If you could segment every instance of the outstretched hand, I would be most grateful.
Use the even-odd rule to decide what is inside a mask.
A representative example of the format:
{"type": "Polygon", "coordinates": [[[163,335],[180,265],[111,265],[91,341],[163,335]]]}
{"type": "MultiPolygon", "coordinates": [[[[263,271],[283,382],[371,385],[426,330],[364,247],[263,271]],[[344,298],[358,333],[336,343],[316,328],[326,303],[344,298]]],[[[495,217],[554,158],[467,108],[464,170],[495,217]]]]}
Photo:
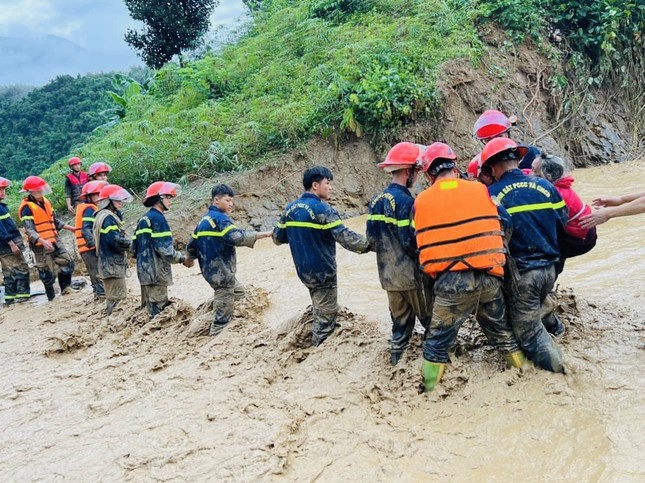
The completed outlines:
{"type": "Polygon", "coordinates": [[[597,225],[604,223],[610,219],[610,211],[605,208],[598,208],[591,213],[587,215],[580,218],[580,226],[583,228],[591,228],[597,225]]]}
{"type": "Polygon", "coordinates": [[[618,206],[623,203],[621,197],[601,197],[593,200],[591,204],[595,207],[601,207],[618,206]]]}
{"type": "Polygon", "coordinates": [[[257,237],[257,239],[268,238],[272,236],[273,232],[274,231],[267,231],[263,232],[258,232],[257,237]]]}

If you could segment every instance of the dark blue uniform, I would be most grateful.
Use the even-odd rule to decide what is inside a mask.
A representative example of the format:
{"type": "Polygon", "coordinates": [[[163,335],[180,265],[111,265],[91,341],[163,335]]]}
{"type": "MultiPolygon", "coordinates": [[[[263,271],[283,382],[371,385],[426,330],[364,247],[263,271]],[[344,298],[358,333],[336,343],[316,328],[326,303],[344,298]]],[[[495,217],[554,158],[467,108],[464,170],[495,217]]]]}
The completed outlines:
{"type": "Polygon", "coordinates": [[[26,262],[22,254],[24,247],[24,243],[16,224],[11,218],[8,208],[4,203],[0,202],[0,263],[2,266],[5,290],[5,299],[7,304],[11,304],[17,301],[27,300],[30,296],[29,270],[26,262]],[[9,245],[9,241],[13,241],[21,251],[19,255],[14,255],[9,245]]]}
{"type": "Polygon", "coordinates": [[[423,291],[422,276],[417,258],[415,237],[411,216],[414,200],[408,188],[393,182],[385,190],[374,197],[369,203],[366,234],[371,246],[376,252],[378,271],[382,288],[387,291],[389,307],[392,322],[391,355],[391,363],[396,364],[409,343],[417,316],[423,326],[427,326],[432,303],[431,282],[428,278],[427,290],[423,291]]]}
{"type": "Polygon", "coordinates": [[[121,213],[105,208],[96,213],[93,231],[94,239],[98,241],[97,249],[98,261],[98,276],[102,279],[104,287],[106,300],[106,314],[110,315],[119,301],[125,299],[127,295],[127,290],[125,279],[128,267],[127,258],[127,253],[131,245],[131,241],[124,231],[121,213]]]}
{"type": "Polygon", "coordinates": [[[198,224],[186,249],[189,256],[198,260],[202,275],[214,290],[214,319],[210,328],[210,335],[218,335],[230,321],[234,312],[234,302],[237,297],[243,295],[243,291],[236,291],[236,246],[242,246],[253,247],[257,239],[257,231],[244,231],[237,228],[227,214],[215,206],[210,206],[207,213],[198,224]]]}
{"type": "Polygon", "coordinates": [[[557,233],[559,224],[562,228],[568,220],[566,205],[557,191],[549,182],[543,179],[525,175],[518,169],[513,169],[504,173],[498,181],[489,187],[490,192],[512,217],[513,233],[509,244],[510,254],[517,266],[519,278],[509,277],[508,303],[511,322],[515,333],[525,353],[531,360],[542,368],[556,372],[564,372],[564,367],[561,353],[546,330],[542,321],[544,301],[552,289],[555,281],[554,263],[559,257],[557,233]]]}
{"type": "Polygon", "coordinates": [[[299,278],[309,290],[312,299],[314,323],[312,334],[312,343],[317,346],[326,339],[334,329],[338,310],[337,297],[336,242],[352,252],[363,253],[369,251],[370,247],[368,240],[362,235],[356,233],[344,226],[337,211],[311,192],[305,192],[300,198],[287,205],[273,233],[274,244],[288,243],[299,278]]]}

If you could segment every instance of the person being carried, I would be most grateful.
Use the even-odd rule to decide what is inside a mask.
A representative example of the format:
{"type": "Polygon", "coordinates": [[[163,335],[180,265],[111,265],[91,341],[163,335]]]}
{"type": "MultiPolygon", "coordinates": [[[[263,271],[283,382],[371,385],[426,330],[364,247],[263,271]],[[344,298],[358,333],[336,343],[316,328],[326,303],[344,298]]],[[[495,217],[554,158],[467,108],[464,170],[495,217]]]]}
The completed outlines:
{"type": "Polygon", "coordinates": [[[518,162],[525,155],[527,148],[516,144],[513,140],[506,138],[495,138],[486,145],[482,153],[482,162],[491,167],[496,182],[488,188],[491,195],[511,215],[513,230],[509,245],[511,266],[516,264],[516,269],[511,269],[507,282],[508,305],[511,324],[525,354],[539,367],[554,372],[564,372],[564,364],[561,352],[544,326],[558,325],[562,327],[550,327],[551,334],[564,331],[562,324],[552,312],[545,316],[544,302],[554,285],[556,276],[554,264],[559,258],[557,234],[559,226],[564,227],[568,220],[566,205],[555,188],[546,180],[525,175],[518,167],[518,162]]]}
{"type": "Polygon", "coordinates": [[[161,181],[152,183],[148,188],[143,201],[144,206],[149,208],[148,212],[139,219],[132,240],[132,254],[136,259],[137,273],[141,288],[142,306],[146,307],[150,320],[158,314],[169,304],[168,293],[168,285],[173,285],[171,263],[181,263],[188,267],[192,266],[193,262],[183,254],[174,249],[172,233],[164,214],[170,209],[173,199],[181,193],[181,188],[178,184],[161,181]]]}
{"type": "Polygon", "coordinates": [[[74,261],[59,239],[59,230],[64,229],[74,233],[74,227],[66,224],[58,219],[50,202],[44,195],[51,193],[51,189],[46,181],[37,176],[29,176],[24,182],[22,191],[28,195],[22,200],[19,209],[19,216],[28,237],[31,249],[34,253],[39,276],[44,285],[47,297],[50,302],[55,296],[54,284],[56,279],[56,274],[58,270],[58,280],[62,294],[68,294],[72,291],[71,286],[72,276],[74,269],[74,261]]]}
{"type": "Polygon", "coordinates": [[[88,174],[81,170],[82,162],[79,157],[72,157],[68,160],[68,164],[70,171],[65,178],[65,188],[64,186],[67,209],[71,215],[75,214],[76,205],[80,202],[82,189],[83,187],[89,180],[88,174]]]}
{"type": "Polygon", "coordinates": [[[97,201],[98,212],[96,213],[93,231],[98,259],[98,276],[104,283],[106,302],[105,314],[109,316],[120,301],[127,297],[126,277],[128,268],[127,254],[132,242],[125,232],[122,213],[123,204],[132,202],[132,196],[123,188],[117,185],[109,184],[101,189],[97,201]]]}
{"type": "Polygon", "coordinates": [[[475,316],[489,342],[503,353],[510,366],[521,367],[525,358],[507,317],[502,287],[506,260],[502,218],[510,228],[510,217],[504,208],[495,206],[484,185],[461,179],[456,163],[456,155],[448,145],[438,142],[429,146],[423,154],[424,170],[432,186],[420,193],[414,203],[414,219],[420,264],[424,272],[434,278],[434,301],[431,320],[424,339],[422,372],[424,389],[430,392],[440,380],[449,359],[449,350],[455,343],[460,327],[471,315],[475,316]]]}
{"type": "Polygon", "coordinates": [[[580,218],[591,213],[591,208],[585,204],[571,187],[574,181],[566,162],[562,158],[552,155],[542,154],[533,160],[532,169],[532,174],[546,179],[552,183],[562,197],[567,207],[569,217],[566,226],[558,231],[558,242],[560,254],[560,258],[555,264],[556,276],[560,274],[563,270],[566,259],[587,253],[596,245],[597,237],[596,228],[583,228],[580,224],[580,218]]]}
{"type": "Polygon", "coordinates": [[[431,282],[424,284],[431,287],[425,292],[422,276],[417,263],[416,246],[411,220],[411,215],[414,199],[410,190],[416,180],[421,164],[420,160],[421,152],[419,145],[409,142],[402,142],[393,147],[379,167],[392,175],[392,182],[385,190],[373,197],[368,206],[368,212],[366,232],[367,238],[376,253],[379,278],[382,288],[386,291],[392,323],[392,336],[390,340],[390,358],[393,365],[397,364],[408,345],[418,318],[424,328],[427,327],[432,305],[431,282]]]}
{"type": "Polygon", "coordinates": [[[590,228],[606,222],[612,218],[635,215],[645,213],[645,192],[631,194],[615,197],[603,197],[592,200],[592,205],[597,209],[588,214],[581,217],[580,224],[582,228],[590,228]]]}
{"type": "Polygon", "coordinates": [[[81,198],[82,200],[77,207],[75,219],[75,231],[76,245],[79,252],[88,272],[93,290],[95,300],[99,300],[105,297],[105,290],[102,282],[98,277],[98,258],[96,252],[96,246],[93,231],[95,218],[94,217],[98,208],[96,204],[100,191],[109,184],[105,181],[91,181],[83,186],[81,198]]]}
{"type": "Polygon", "coordinates": [[[209,329],[209,335],[214,336],[219,335],[230,322],[234,312],[234,302],[243,296],[245,289],[236,281],[236,247],[243,246],[253,248],[257,239],[267,238],[273,235],[271,231],[261,232],[240,230],[229,217],[233,210],[235,193],[232,188],[224,184],[220,184],[213,187],[211,193],[211,205],[208,210],[195,229],[186,249],[189,260],[197,259],[203,277],[214,290],[213,306],[214,316],[209,329]]]}
{"type": "Polygon", "coordinates": [[[17,226],[11,217],[7,206],[4,201],[6,196],[6,191],[13,183],[7,179],[0,176],[0,265],[2,269],[5,291],[5,305],[28,301],[30,293],[29,267],[23,255],[24,243],[17,226]]]}
{"type": "Polygon", "coordinates": [[[327,203],[331,198],[333,174],[328,167],[316,166],[305,170],[303,177],[303,184],[305,191],[300,197],[287,205],[273,231],[273,240],[276,245],[288,243],[297,273],[301,281],[308,289],[312,300],[313,314],[312,342],[315,347],[322,344],[331,334],[335,328],[338,310],[337,293],[336,242],[348,250],[358,253],[364,253],[370,251],[370,244],[366,237],[351,230],[344,226],[337,211],[327,203]]]}

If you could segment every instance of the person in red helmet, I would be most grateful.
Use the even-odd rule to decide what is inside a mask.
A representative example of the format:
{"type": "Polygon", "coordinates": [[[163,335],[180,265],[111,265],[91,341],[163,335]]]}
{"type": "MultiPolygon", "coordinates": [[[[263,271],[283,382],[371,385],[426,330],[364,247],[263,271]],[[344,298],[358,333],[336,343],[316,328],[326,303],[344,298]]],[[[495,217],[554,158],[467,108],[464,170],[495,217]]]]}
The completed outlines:
{"type": "Polygon", "coordinates": [[[77,207],[75,219],[75,233],[76,245],[90,277],[95,299],[96,301],[105,297],[105,290],[102,282],[98,277],[98,258],[96,254],[96,246],[93,231],[95,215],[98,209],[96,205],[101,189],[109,184],[105,181],[91,181],[83,186],[81,200],[77,207]]]}
{"type": "Polygon", "coordinates": [[[101,162],[96,162],[89,166],[88,175],[90,180],[95,180],[108,181],[108,174],[113,170],[107,163],[101,162]]]}
{"type": "Polygon", "coordinates": [[[424,272],[434,279],[434,301],[431,320],[425,335],[422,366],[423,384],[426,391],[432,390],[440,380],[449,359],[449,350],[456,340],[460,327],[470,316],[474,315],[491,344],[504,354],[509,365],[519,367],[523,364],[524,356],[507,318],[502,287],[506,260],[504,239],[506,226],[510,225],[510,217],[503,208],[495,206],[484,185],[460,179],[454,151],[445,143],[435,142],[423,152],[424,171],[432,186],[420,193],[414,204],[414,217],[419,263],[424,272]]]}
{"type": "Polygon", "coordinates": [[[545,317],[546,310],[544,303],[553,287],[556,275],[554,264],[560,257],[557,231],[563,229],[568,220],[567,208],[560,195],[553,185],[544,179],[526,176],[517,166],[528,149],[507,138],[494,138],[486,144],[482,152],[482,164],[490,166],[496,181],[488,188],[491,196],[511,214],[513,231],[509,244],[510,256],[516,267],[507,281],[508,306],[512,326],[525,354],[539,367],[555,372],[565,372],[562,354],[547,331],[558,334],[565,330],[557,317],[545,317]]]}
{"type": "Polygon", "coordinates": [[[30,247],[34,253],[39,276],[44,285],[48,300],[53,300],[55,296],[54,284],[56,277],[55,271],[58,271],[58,280],[62,294],[72,293],[71,282],[74,269],[74,261],[59,239],[59,230],[64,229],[74,233],[74,227],[66,224],[58,219],[50,202],[44,195],[51,193],[51,189],[45,180],[37,176],[29,176],[24,182],[22,191],[28,195],[20,202],[19,215],[30,243],[30,247]]]}
{"type": "Polygon", "coordinates": [[[164,214],[170,209],[172,202],[181,192],[180,185],[173,183],[161,181],[151,184],[147,189],[143,202],[144,206],[149,208],[148,212],[139,219],[133,238],[132,253],[136,257],[137,273],[141,287],[142,306],[146,306],[148,314],[151,319],[161,312],[169,304],[168,293],[168,286],[173,284],[172,276],[171,263],[181,263],[188,267],[193,266],[193,261],[174,249],[172,233],[164,214]]]}
{"type": "MultiPolygon", "coordinates": [[[[387,188],[373,197],[368,206],[366,235],[370,244],[376,252],[377,264],[381,286],[387,293],[390,315],[392,322],[392,335],[390,341],[390,357],[392,365],[397,364],[409,344],[417,317],[425,329],[428,323],[428,319],[431,308],[431,290],[424,291],[422,272],[418,268],[414,238],[414,230],[411,223],[411,213],[414,199],[410,190],[414,183],[421,168],[421,149],[419,145],[408,142],[401,142],[392,147],[383,162],[378,167],[391,174],[392,180],[387,188]]],[[[430,280],[425,286],[431,285],[430,280]]]]}
{"type": "Polygon", "coordinates": [[[65,194],[67,209],[71,215],[75,215],[75,207],[80,201],[82,189],[83,187],[89,180],[88,174],[81,170],[82,162],[79,157],[72,157],[68,160],[68,164],[70,171],[65,178],[65,194]]]}
{"type": "Polygon", "coordinates": [[[102,188],[97,199],[97,206],[99,210],[95,216],[93,232],[98,260],[98,276],[104,283],[106,301],[105,314],[109,316],[120,301],[127,297],[127,289],[125,280],[128,268],[127,254],[132,242],[125,232],[122,213],[123,204],[132,202],[132,196],[122,187],[113,184],[109,184],[102,188]]]}
{"type": "Polygon", "coordinates": [[[0,176],[0,265],[2,269],[5,291],[5,304],[9,305],[29,300],[30,294],[29,267],[23,255],[24,245],[23,239],[15,223],[12,219],[5,203],[6,191],[13,183],[7,179],[0,176]]]}

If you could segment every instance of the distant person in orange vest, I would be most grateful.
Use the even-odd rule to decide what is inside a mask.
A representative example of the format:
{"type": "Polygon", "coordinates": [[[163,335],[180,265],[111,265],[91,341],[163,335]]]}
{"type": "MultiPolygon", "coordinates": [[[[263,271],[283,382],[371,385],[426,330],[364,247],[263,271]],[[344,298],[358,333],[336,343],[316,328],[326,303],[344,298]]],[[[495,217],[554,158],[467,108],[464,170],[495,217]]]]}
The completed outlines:
{"type": "Polygon", "coordinates": [[[645,192],[615,197],[605,197],[594,199],[591,204],[597,209],[586,215],[580,218],[580,223],[581,227],[586,228],[590,228],[606,222],[610,219],[617,217],[628,216],[645,213],[645,192]]]}
{"type": "Polygon", "coordinates": [[[491,344],[502,352],[511,366],[520,367],[526,360],[507,317],[502,287],[506,260],[504,241],[504,231],[500,217],[506,221],[505,226],[510,227],[510,217],[503,208],[495,206],[484,185],[461,179],[456,164],[456,155],[449,146],[443,143],[434,143],[427,148],[422,157],[426,174],[432,185],[417,196],[414,205],[414,219],[420,266],[424,272],[434,278],[434,301],[432,315],[424,340],[422,374],[425,391],[431,391],[441,379],[449,358],[449,349],[454,345],[460,326],[473,314],[491,344]]]}
{"type": "Polygon", "coordinates": [[[89,166],[88,175],[90,180],[108,181],[108,174],[113,170],[107,163],[101,162],[96,162],[89,166]]]}
{"type": "Polygon", "coordinates": [[[64,223],[57,218],[50,202],[44,195],[51,193],[51,189],[45,180],[37,176],[29,176],[24,182],[22,191],[28,194],[22,201],[19,208],[19,216],[30,242],[30,247],[34,253],[39,276],[45,287],[48,300],[53,300],[55,296],[54,284],[56,277],[55,272],[58,271],[58,280],[62,294],[72,293],[71,282],[74,269],[74,261],[61,242],[58,234],[60,229],[64,229],[74,233],[74,227],[64,223]]]}
{"type": "Polygon", "coordinates": [[[82,188],[89,180],[88,174],[81,170],[82,162],[79,157],[73,157],[68,160],[68,165],[71,171],[66,175],[65,182],[65,193],[67,209],[71,215],[75,215],[75,208],[80,200],[82,188]]]}
{"type": "Polygon", "coordinates": [[[98,277],[98,258],[96,252],[96,246],[93,234],[93,230],[95,218],[95,213],[99,210],[96,205],[101,189],[109,184],[105,181],[90,181],[83,188],[81,198],[85,201],[81,201],[77,206],[75,220],[75,235],[77,248],[86,267],[91,281],[95,300],[101,299],[105,297],[105,292],[102,281],[98,277]]]}
{"type": "Polygon", "coordinates": [[[424,278],[418,266],[414,233],[411,221],[411,213],[414,199],[410,191],[421,167],[421,150],[418,144],[403,142],[395,145],[388,153],[384,161],[377,166],[392,175],[392,181],[387,188],[372,198],[368,206],[368,212],[366,234],[370,244],[376,252],[378,273],[382,288],[386,291],[392,324],[392,335],[390,341],[390,357],[392,365],[397,364],[408,346],[418,317],[424,328],[427,326],[432,304],[431,297],[431,280],[424,284],[424,278]]]}
{"type": "Polygon", "coordinates": [[[30,298],[29,267],[23,255],[24,244],[23,239],[15,223],[11,217],[8,207],[5,203],[6,191],[12,184],[8,179],[0,177],[0,264],[2,269],[5,291],[5,304],[9,305],[26,301],[30,298]]]}

